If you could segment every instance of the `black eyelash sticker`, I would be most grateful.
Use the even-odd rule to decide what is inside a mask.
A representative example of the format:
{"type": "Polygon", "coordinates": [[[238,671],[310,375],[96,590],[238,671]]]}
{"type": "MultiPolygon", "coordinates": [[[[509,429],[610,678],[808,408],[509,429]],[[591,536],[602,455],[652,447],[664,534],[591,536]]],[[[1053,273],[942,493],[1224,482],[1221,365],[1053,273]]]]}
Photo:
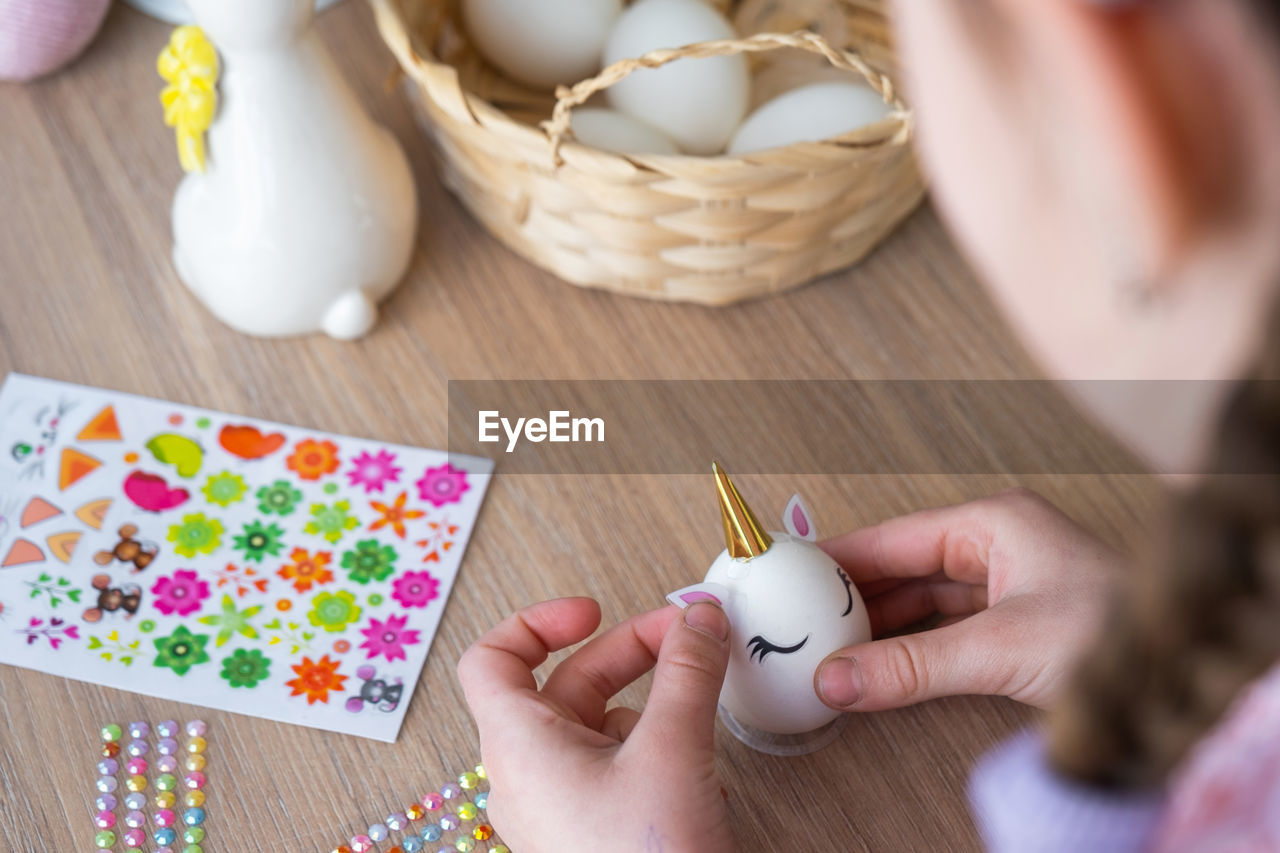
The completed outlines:
{"type": "Polygon", "coordinates": [[[809,636],[807,636],[797,644],[787,647],[779,646],[767,640],[762,635],[756,635],[748,641],[747,646],[751,651],[748,659],[754,659],[759,654],[759,662],[762,663],[768,654],[774,652],[782,654],[789,654],[797,652],[807,643],[809,636]]]}
{"type": "Polygon", "coordinates": [[[852,597],[852,581],[841,567],[837,566],[836,569],[839,577],[844,584],[846,589],[847,599],[847,605],[845,609],[840,615],[844,617],[851,613],[853,604],[852,597]]]}

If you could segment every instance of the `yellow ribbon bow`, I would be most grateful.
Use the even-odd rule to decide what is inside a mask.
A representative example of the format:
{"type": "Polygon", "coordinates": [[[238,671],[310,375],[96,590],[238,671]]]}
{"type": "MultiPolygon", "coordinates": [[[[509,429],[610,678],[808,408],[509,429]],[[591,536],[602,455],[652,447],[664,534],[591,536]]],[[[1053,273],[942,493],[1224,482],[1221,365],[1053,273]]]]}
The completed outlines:
{"type": "Polygon", "coordinates": [[[204,172],[206,160],[204,134],[212,122],[217,106],[216,84],[219,70],[216,50],[199,27],[189,25],[177,27],[156,61],[158,73],[168,84],[160,94],[166,125],[175,128],[180,163],[185,172],[204,172]]]}

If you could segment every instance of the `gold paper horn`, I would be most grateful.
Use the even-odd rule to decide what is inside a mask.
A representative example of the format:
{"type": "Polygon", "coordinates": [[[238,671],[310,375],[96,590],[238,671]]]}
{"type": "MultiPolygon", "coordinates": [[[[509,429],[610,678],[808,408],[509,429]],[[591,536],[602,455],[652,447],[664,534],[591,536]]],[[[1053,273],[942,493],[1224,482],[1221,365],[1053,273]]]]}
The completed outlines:
{"type": "Polygon", "coordinates": [[[762,555],[772,545],[772,539],[763,528],[730,479],[717,462],[713,462],[713,473],[718,491],[726,544],[730,557],[748,559],[762,555]]]}

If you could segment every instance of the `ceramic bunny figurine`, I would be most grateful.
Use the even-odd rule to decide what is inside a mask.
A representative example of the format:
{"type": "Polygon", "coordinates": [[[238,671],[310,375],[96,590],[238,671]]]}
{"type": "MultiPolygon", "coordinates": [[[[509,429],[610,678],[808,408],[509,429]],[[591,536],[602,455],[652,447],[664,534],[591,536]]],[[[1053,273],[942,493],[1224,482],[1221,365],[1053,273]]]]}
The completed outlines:
{"type": "Polygon", "coordinates": [[[199,26],[217,49],[221,73],[218,110],[208,131],[205,169],[187,174],[173,202],[174,259],[179,275],[216,316],[242,333],[279,337],[322,330],[335,338],[350,339],[366,334],[376,320],[376,303],[395,286],[408,264],[416,229],[417,205],[413,179],[405,155],[390,133],[370,120],[311,26],[314,0],[186,0],[199,26]]]}
{"type": "Polygon", "coordinates": [[[713,562],[703,582],[675,591],[667,599],[684,608],[697,601],[711,599],[721,603],[729,617],[731,657],[719,703],[737,723],[773,735],[795,735],[819,729],[835,720],[839,714],[822,703],[815,694],[814,679],[817,667],[830,652],[871,638],[869,622],[862,599],[852,582],[836,562],[814,543],[817,537],[810,515],[797,494],[790,499],[782,518],[786,532],[765,532],[720,465],[713,463],[727,547],[713,562]]]}

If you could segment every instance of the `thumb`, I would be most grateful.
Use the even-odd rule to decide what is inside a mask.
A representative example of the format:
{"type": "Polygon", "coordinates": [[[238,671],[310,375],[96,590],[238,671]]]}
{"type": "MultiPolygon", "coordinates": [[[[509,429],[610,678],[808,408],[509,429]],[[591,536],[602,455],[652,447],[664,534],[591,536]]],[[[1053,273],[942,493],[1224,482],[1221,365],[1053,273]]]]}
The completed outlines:
{"type": "Polygon", "coordinates": [[[819,667],[815,677],[815,686],[822,701],[833,708],[849,711],[878,711],[902,707],[935,698],[952,695],[997,693],[1003,680],[1001,655],[989,636],[985,636],[980,614],[955,624],[922,632],[883,639],[847,648],[832,654],[819,667]]]}
{"type": "Polygon", "coordinates": [[[628,744],[639,743],[646,749],[656,748],[664,753],[675,751],[680,755],[695,751],[711,752],[713,746],[716,709],[729,658],[728,638],[729,622],[723,610],[715,604],[700,601],[682,611],[682,618],[673,620],[662,640],[649,698],[628,744]]]}

